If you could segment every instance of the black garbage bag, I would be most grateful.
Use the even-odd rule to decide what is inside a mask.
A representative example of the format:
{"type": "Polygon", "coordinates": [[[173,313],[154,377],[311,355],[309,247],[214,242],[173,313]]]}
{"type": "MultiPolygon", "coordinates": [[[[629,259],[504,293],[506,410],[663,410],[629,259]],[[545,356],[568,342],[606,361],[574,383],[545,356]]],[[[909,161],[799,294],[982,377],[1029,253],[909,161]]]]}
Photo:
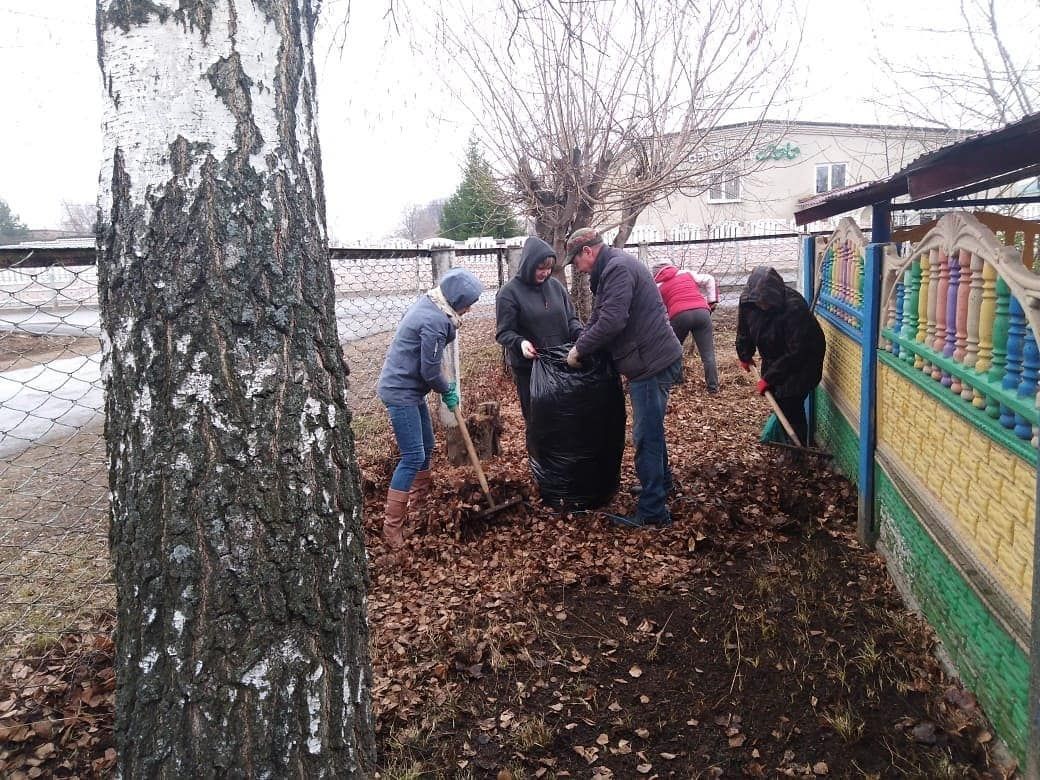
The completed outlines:
{"type": "Polygon", "coordinates": [[[549,504],[580,509],[602,506],[611,500],[620,485],[620,470],[625,442],[625,407],[621,381],[608,356],[601,354],[583,357],[581,369],[573,369],[565,363],[570,344],[540,351],[532,369],[530,417],[527,426],[527,444],[530,466],[538,485],[542,500],[549,504]]]}

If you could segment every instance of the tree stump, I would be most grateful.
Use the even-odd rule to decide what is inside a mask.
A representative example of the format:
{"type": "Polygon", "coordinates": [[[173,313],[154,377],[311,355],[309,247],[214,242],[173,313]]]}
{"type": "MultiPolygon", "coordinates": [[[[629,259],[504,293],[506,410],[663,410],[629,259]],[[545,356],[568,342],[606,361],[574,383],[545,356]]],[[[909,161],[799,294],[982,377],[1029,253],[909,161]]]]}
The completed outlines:
{"type": "MultiPolygon", "coordinates": [[[[478,410],[466,417],[466,422],[478,459],[482,461],[490,457],[500,454],[501,450],[500,440],[502,428],[498,402],[487,402],[479,405],[478,410]]],[[[470,463],[460,428],[447,428],[445,437],[447,460],[453,465],[466,465],[470,463]]]]}

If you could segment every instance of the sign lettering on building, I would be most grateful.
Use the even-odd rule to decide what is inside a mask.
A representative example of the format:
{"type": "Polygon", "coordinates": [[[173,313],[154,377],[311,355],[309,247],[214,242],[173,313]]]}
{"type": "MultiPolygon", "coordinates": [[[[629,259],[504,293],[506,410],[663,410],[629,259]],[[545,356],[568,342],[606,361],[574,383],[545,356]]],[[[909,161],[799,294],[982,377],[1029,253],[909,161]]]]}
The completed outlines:
{"type": "Polygon", "coordinates": [[[787,144],[768,146],[761,149],[755,154],[756,161],[775,160],[794,160],[800,153],[800,148],[790,142],[785,143],[787,144]]]}
{"type": "Polygon", "coordinates": [[[766,146],[755,151],[749,150],[745,153],[740,153],[734,150],[722,147],[708,148],[699,148],[691,153],[690,158],[695,163],[733,163],[743,159],[749,162],[753,160],[760,162],[771,160],[792,160],[800,156],[800,149],[798,145],[789,141],[785,143],[766,146]]]}

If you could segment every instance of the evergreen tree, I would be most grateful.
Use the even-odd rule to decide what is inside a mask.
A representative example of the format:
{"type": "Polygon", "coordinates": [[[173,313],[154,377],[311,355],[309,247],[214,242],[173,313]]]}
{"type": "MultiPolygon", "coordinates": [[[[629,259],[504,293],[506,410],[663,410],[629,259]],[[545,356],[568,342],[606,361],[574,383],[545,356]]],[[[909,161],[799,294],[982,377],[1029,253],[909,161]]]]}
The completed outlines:
{"type": "Polygon", "coordinates": [[[0,243],[6,243],[15,242],[21,240],[27,231],[27,227],[22,223],[17,215],[12,212],[6,200],[0,199],[0,243]]]}
{"type": "Polygon", "coordinates": [[[519,235],[520,229],[506,204],[507,196],[495,181],[489,164],[480,151],[476,139],[471,137],[467,149],[462,181],[455,193],[446,201],[440,221],[440,235],[458,242],[474,236],[490,236],[501,238],[519,235]]]}

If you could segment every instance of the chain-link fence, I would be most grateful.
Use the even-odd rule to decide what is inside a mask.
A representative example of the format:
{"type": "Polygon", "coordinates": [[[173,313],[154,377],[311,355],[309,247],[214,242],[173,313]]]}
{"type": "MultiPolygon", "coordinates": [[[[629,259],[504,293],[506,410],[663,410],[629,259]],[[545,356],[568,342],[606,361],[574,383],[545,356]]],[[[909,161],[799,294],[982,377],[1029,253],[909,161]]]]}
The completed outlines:
{"type": "MultiPolygon", "coordinates": [[[[103,433],[103,394],[97,276],[92,246],[49,244],[34,247],[0,248],[0,662],[45,646],[48,640],[67,630],[91,630],[95,613],[112,606],[107,547],[108,490],[103,433]]],[[[350,372],[349,398],[361,457],[388,456],[393,452],[385,417],[374,392],[378,374],[398,320],[419,294],[432,287],[439,269],[462,266],[478,275],[487,290],[467,318],[466,332],[493,333],[495,292],[515,271],[520,249],[500,245],[442,250],[415,248],[389,249],[338,248],[330,251],[337,298],[337,326],[350,372]]],[[[638,253],[648,264],[665,259],[681,267],[716,273],[725,294],[739,289],[751,268],[762,263],[778,265],[792,282],[797,272],[797,238],[788,235],[757,240],[658,242],[641,246],[638,253]]]]}
{"type": "MultiPolygon", "coordinates": [[[[54,242],[0,251],[0,662],[45,646],[48,639],[72,629],[89,631],[96,613],[114,605],[107,551],[108,493],[104,443],[101,332],[93,249],[82,242],[54,242]]],[[[426,249],[334,249],[330,254],[337,296],[336,319],[350,375],[349,398],[359,442],[370,454],[389,447],[387,426],[375,395],[376,380],[397,322],[419,294],[433,286],[437,258],[442,269],[452,265],[474,271],[487,290],[467,319],[493,322],[495,293],[507,274],[505,246],[438,251],[426,249]]]]}

